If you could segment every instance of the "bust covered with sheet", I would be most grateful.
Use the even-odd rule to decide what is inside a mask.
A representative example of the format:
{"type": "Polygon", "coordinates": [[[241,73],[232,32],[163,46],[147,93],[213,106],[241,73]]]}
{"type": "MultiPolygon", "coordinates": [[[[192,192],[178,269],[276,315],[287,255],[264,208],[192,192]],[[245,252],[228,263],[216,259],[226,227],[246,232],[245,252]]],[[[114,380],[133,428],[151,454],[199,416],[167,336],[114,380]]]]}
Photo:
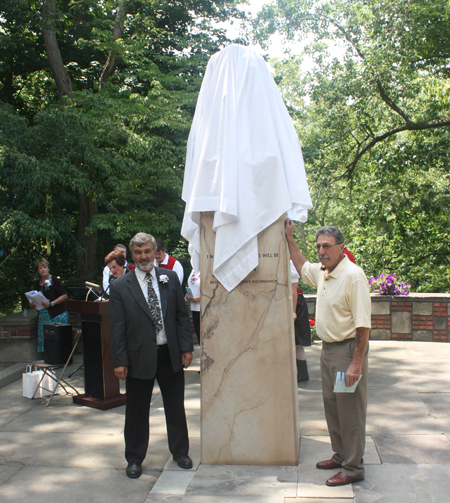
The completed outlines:
{"type": "Polygon", "coordinates": [[[189,138],[182,198],[187,204],[181,233],[188,241],[194,268],[199,269],[200,237],[200,212],[214,212],[213,230],[216,234],[214,257],[214,276],[230,292],[258,265],[258,234],[287,212],[290,218],[303,222],[307,220],[307,209],[312,207],[299,143],[295,129],[271,74],[263,58],[250,48],[238,45],[231,45],[211,57],[204,77],[189,138]]]}

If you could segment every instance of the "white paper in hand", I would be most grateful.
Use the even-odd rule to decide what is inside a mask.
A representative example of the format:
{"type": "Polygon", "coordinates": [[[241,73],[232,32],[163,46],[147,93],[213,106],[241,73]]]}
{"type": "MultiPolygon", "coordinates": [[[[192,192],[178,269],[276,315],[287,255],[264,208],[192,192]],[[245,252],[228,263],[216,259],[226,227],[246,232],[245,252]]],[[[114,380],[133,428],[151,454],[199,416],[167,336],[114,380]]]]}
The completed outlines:
{"type": "Polygon", "coordinates": [[[49,302],[49,301],[41,292],[35,291],[30,291],[25,293],[26,296],[29,301],[36,304],[36,308],[38,311],[44,308],[42,302],[49,302]]]}
{"type": "Polygon", "coordinates": [[[353,393],[355,390],[362,376],[361,374],[360,376],[356,383],[349,387],[346,386],[346,372],[337,372],[335,385],[333,391],[336,393],[353,393]]]}

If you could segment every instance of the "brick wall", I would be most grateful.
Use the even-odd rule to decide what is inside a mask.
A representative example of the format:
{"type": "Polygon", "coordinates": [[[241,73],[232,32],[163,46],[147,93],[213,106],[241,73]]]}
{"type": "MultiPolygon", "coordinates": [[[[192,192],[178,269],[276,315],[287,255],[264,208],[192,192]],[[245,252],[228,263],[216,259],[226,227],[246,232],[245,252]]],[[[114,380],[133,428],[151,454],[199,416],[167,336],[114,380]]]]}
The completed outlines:
{"type": "MultiPolygon", "coordinates": [[[[371,340],[392,340],[442,342],[450,342],[450,294],[411,294],[407,296],[384,296],[372,294],[371,298],[372,302],[372,317],[371,340]]],[[[314,319],[316,295],[305,295],[310,317],[314,319]]]]}
{"type": "Polygon", "coordinates": [[[11,363],[18,362],[30,362],[36,359],[37,355],[37,310],[29,310],[27,318],[20,313],[8,315],[0,318],[0,362],[7,362],[11,363]]]}
{"type": "Polygon", "coordinates": [[[37,312],[34,310],[30,310],[29,314],[26,318],[21,313],[10,315],[0,318],[0,338],[33,337],[37,337],[37,312]]]}
{"type": "Polygon", "coordinates": [[[37,336],[37,322],[31,325],[25,326],[0,326],[0,337],[30,337],[37,336]]]}

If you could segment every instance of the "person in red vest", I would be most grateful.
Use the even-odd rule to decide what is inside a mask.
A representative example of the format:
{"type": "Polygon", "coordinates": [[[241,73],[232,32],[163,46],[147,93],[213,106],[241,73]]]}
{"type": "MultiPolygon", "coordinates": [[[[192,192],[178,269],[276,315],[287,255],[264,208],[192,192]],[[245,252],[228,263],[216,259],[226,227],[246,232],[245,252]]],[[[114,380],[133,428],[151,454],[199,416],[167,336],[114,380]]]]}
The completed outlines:
{"type": "Polygon", "coordinates": [[[155,261],[157,266],[163,268],[167,269],[172,270],[178,275],[181,285],[184,277],[184,272],[183,268],[181,264],[178,260],[171,256],[166,253],[165,248],[165,242],[161,239],[156,239],[157,249],[155,256],[156,257],[155,261]]]}
{"type": "Polygon", "coordinates": [[[356,264],[356,261],[354,255],[346,248],[344,248],[343,252],[349,259],[349,260],[355,264],[356,264]]]}

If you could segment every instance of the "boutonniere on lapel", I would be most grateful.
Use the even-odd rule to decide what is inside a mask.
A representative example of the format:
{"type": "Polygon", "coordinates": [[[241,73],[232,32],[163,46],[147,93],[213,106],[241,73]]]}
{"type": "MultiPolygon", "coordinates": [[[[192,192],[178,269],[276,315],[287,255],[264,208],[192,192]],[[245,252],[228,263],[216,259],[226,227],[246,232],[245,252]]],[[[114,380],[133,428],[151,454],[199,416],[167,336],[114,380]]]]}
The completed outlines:
{"type": "Polygon", "coordinates": [[[159,282],[163,284],[167,284],[169,281],[169,279],[167,275],[160,275],[159,278],[159,282]]]}

